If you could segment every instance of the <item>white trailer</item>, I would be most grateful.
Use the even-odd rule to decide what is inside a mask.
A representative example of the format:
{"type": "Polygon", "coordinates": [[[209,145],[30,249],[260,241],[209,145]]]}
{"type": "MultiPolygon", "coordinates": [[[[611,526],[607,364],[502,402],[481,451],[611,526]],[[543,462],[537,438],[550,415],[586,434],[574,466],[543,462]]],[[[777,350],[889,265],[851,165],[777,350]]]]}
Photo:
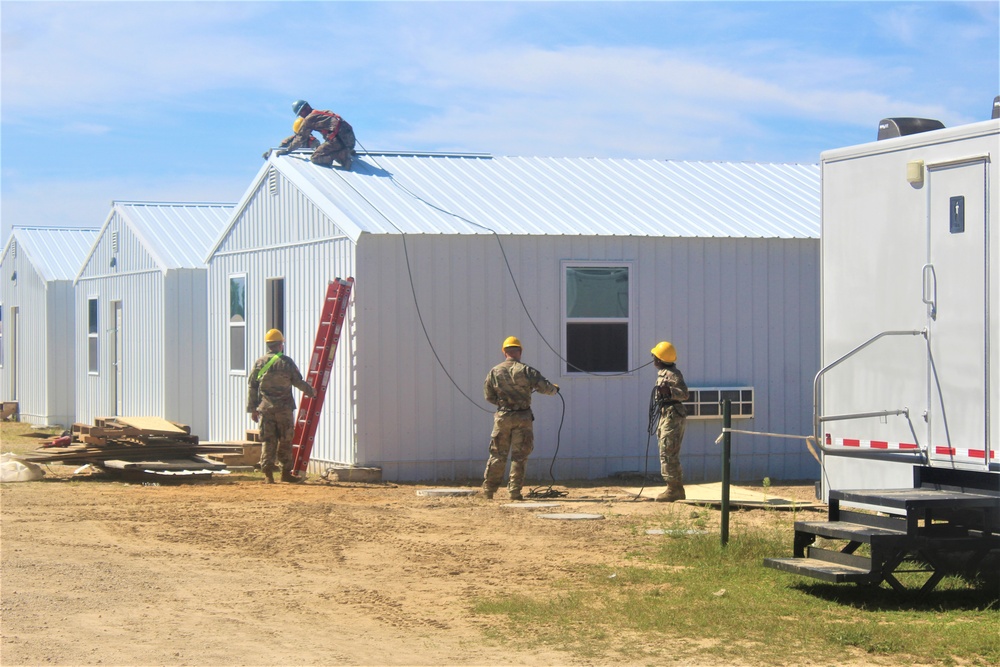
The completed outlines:
{"type": "Polygon", "coordinates": [[[816,384],[816,435],[822,438],[824,453],[824,490],[849,488],[904,488],[913,486],[913,465],[991,473],[993,486],[1000,488],[1000,189],[1000,171],[994,163],[1000,151],[1000,119],[921,133],[823,153],[822,158],[821,301],[821,371],[816,384]]]}
{"type": "Polygon", "coordinates": [[[766,565],[834,582],[843,581],[904,587],[893,574],[903,561],[920,560],[931,574],[923,587],[930,590],[947,571],[945,553],[973,551],[977,567],[991,550],[1000,547],[1000,244],[1000,120],[925,131],[941,124],[917,119],[885,119],[879,133],[896,137],[826,152],[821,157],[822,189],[821,267],[821,367],[814,384],[814,433],[823,455],[822,492],[830,507],[829,522],[797,522],[794,559],[766,559],[766,565]],[[839,552],[811,547],[817,536],[847,542],[839,552]],[[864,542],[870,545],[871,557],[853,555],[864,542]]]}

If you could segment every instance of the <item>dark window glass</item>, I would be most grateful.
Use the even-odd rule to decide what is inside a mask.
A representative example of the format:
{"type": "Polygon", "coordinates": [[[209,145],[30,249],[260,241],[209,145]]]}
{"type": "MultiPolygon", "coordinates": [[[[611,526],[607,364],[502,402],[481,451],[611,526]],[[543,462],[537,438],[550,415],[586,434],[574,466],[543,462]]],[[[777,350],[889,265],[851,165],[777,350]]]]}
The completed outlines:
{"type": "Polygon", "coordinates": [[[567,372],[623,372],[628,370],[628,325],[624,323],[597,324],[593,323],[567,323],[567,372]]]}

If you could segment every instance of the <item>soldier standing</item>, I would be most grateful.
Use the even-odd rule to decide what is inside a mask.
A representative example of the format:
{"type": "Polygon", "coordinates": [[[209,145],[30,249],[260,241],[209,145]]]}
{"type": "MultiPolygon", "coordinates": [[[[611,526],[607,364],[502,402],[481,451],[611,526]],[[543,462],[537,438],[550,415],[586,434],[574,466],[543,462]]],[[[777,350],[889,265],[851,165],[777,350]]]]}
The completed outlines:
{"type": "Polygon", "coordinates": [[[491,499],[501,483],[509,454],[511,459],[508,488],[510,500],[523,500],[521,492],[527,459],[533,450],[533,414],[531,410],[531,395],[533,391],[553,396],[560,388],[543,377],[540,372],[520,362],[522,351],[521,342],[514,336],[505,339],[501,346],[506,359],[492,369],[484,381],[484,396],[487,401],[497,406],[490,444],[490,454],[484,474],[483,492],[486,499],[491,499]]]}
{"type": "Polygon", "coordinates": [[[689,393],[682,374],[675,364],[677,356],[674,346],[668,341],[659,342],[652,350],[654,368],[658,369],[656,384],[656,402],[660,412],[657,431],[662,478],[667,483],[667,489],[656,497],[657,502],[672,502],[685,499],[682,470],[680,462],[680,450],[686,427],[687,410],[681,401],[688,400],[689,393]]]}
{"type": "Polygon", "coordinates": [[[276,329],[270,329],[265,336],[268,352],[256,361],[249,375],[248,397],[246,409],[254,422],[260,421],[260,435],[263,442],[260,464],[267,483],[274,483],[273,473],[277,462],[281,465],[281,482],[300,482],[304,479],[293,475],[292,444],[294,433],[294,411],[296,407],[291,388],[296,387],[310,398],[316,396],[313,388],[304,380],[294,361],[283,354],[284,340],[282,333],[276,329]]]}

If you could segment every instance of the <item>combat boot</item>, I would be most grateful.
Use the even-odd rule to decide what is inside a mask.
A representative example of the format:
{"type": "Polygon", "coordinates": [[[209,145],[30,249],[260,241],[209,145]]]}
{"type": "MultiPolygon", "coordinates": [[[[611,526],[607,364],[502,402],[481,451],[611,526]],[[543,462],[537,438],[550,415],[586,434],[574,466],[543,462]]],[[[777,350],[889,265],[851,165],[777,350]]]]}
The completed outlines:
{"type": "Polygon", "coordinates": [[[658,495],[655,500],[658,502],[674,502],[680,500],[684,500],[686,497],[683,486],[679,485],[668,485],[667,490],[658,495]]]}
{"type": "Polygon", "coordinates": [[[496,489],[490,487],[484,483],[482,487],[482,491],[483,495],[486,500],[492,500],[494,496],[496,489]]]}
{"type": "Polygon", "coordinates": [[[284,469],[281,474],[281,481],[288,483],[300,483],[304,482],[304,478],[296,476],[290,471],[284,469]]]}
{"type": "Polygon", "coordinates": [[[515,501],[522,501],[523,497],[520,489],[516,490],[510,490],[509,494],[510,500],[515,501]]]}
{"type": "Polygon", "coordinates": [[[269,468],[264,468],[263,471],[265,479],[265,484],[274,484],[273,470],[269,468]]]}

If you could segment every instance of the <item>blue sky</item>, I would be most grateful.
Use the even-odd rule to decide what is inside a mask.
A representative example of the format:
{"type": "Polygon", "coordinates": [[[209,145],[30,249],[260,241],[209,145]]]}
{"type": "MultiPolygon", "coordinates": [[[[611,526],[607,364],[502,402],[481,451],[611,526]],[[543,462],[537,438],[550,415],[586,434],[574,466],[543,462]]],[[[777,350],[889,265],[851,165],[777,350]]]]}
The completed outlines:
{"type": "Polygon", "coordinates": [[[113,200],[237,202],[262,164],[261,153],[291,132],[291,101],[301,97],[352,122],[362,147],[373,150],[489,152],[497,155],[629,157],[658,159],[817,163],[822,150],[874,140],[881,117],[912,116],[935,118],[950,126],[989,119],[994,96],[1000,92],[1000,2],[986,2],[32,2],[1,1],[2,59],[0,74],[0,218],[4,242],[12,225],[101,226],[113,200]]]}

